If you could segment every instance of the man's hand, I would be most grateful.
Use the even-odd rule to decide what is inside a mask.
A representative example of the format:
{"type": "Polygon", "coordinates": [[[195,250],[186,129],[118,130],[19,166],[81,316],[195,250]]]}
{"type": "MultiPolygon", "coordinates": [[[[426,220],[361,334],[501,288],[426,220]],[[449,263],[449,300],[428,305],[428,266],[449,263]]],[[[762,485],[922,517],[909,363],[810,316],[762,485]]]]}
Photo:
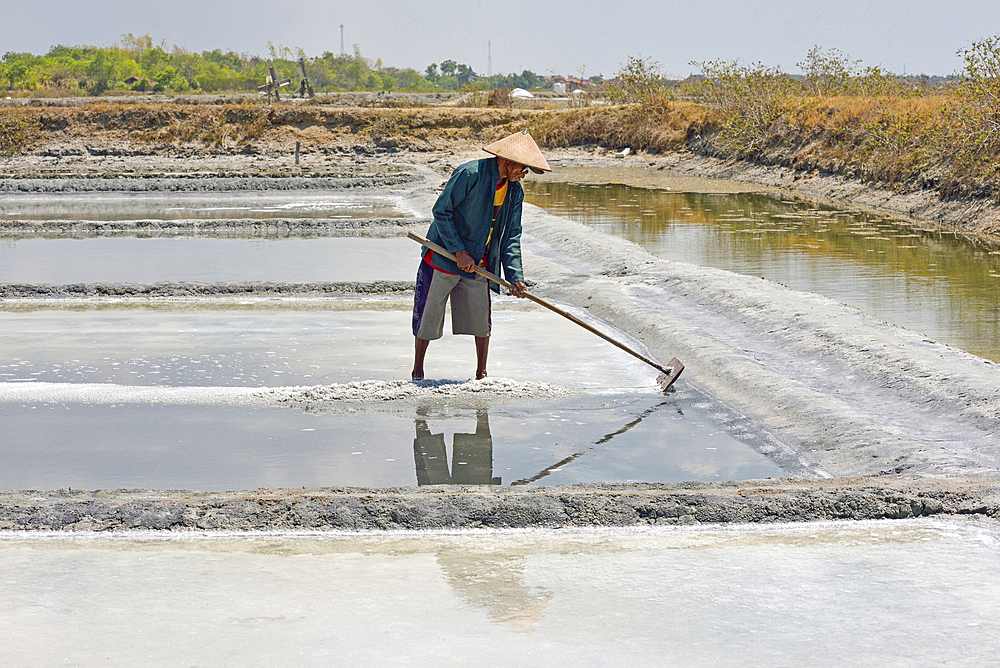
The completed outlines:
{"type": "Polygon", "coordinates": [[[524,294],[526,290],[526,285],[522,282],[515,282],[511,284],[510,293],[512,295],[519,298],[524,298],[524,294]]]}
{"type": "Polygon", "coordinates": [[[462,250],[455,254],[457,264],[459,269],[465,272],[474,273],[475,263],[470,253],[464,250],[462,250]]]}

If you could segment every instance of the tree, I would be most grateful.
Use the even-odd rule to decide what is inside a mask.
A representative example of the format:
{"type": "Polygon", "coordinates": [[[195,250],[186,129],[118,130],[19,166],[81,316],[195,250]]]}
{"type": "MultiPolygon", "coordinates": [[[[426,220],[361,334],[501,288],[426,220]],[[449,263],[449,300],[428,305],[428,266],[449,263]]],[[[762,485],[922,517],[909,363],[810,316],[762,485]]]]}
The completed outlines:
{"type": "Polygon", "coordinates": [[[824,52],[818,44],[808,51],[805,61],[796,64],[804,73],[803,84],[807,93],[816,97],[842,95],[873,96],[903,95],[914,91],[899,78],[878,66],[869,66],[862,69],[862,60],[853,60],[836,49],[829,49],[824,52]]]}
{"type": "Polygon", "coordinates": [[[715,106],[720,115],[720,136],[730,148],[745,155],[752,155],[759,151],[770,127],[781,118],[788,106],[790,97],[800,89],[798,83],[778,68],[767,67],[760,63],[748,65],[738,60],[731,62],[717,60],[703,63],[692,62],[691,65],[699,66],[703,73],[702,81],[689,86],[694,96],[715,106]]]}
{"type": "Polygon", "coordinates": [[[223,69],[227,69],[234,72],[238,72],[245,68],[248,58],[232,51],[228,51],[224,53],[218,48],[210,52],[204,51],[201,55],[202,59],[213,63],[223,69]]]}
{"type": "Polygon", "coordinates": [[[475,73],[471,68],[464,64],[458,64],[455,69],[455,75],[460,87],[468,84],[475,73]]]}
{"type": "Polygon", "coordinates": [[[86,68],[86,73],[90,82],[89,90],[92,95],[99,95],[111,88],[115,80],[115,69],[113,60],[107,51],[100,49],[96,49],[92,59],[86,68]]]}
{"type": "Polygon", "coordinates": [[[815,45],[808,52],[805,61],[796,64],[803,71],[805,88],[812,94],[818,97],[845,93],[862,61],[852,61],[844,54],[833,48],[823,52],[820,46],[815,45]]]}
{"type": "Polygon", "coordinates": [[[38,79],[34,67],[36,58],[31,54],[27,53],[9,52],[4,55],[3,60],[5,67],[5,77],[8,82],[8,88],[16,90],[31,90],[37,87],[38,79]]]}
{"type": "Polygon", "coordinates": [[[182,92],[188,88],[188,84],[186,80],[178,74],[177,70],[172,66],[167,66],[153,76],[153,90],[157,92],[171,91],[182,92]]]}
{"type": "Polygon", "coordinates": [[[190,88],[195,89],[199,87],[197,76],[202,69],[203,60],[198,56],[179,47],[175,46],[171,58],[172,63],[178,71],[179,76],[183,77],[190,88]]]}
{"type": "Polygon", "coordinates": [[[140,57],[140,66],[150,75],[159,70],[169,62],[170,58],[169,54],[161,47],[157,46],[142,53],[140,57]]]}
{"type": "Polygon", "coordinates": [[[536,74],[528,70],[523,70],[520,75],[512,75],[511,78],[512,87],[518,87],[528,90],[541,88],[545,83],[544,79],[536,74]]]}
{"type": "Polygon", "coordinates": [[[994,36],[972,44],[969,48],[957,52],[964,62],[957,90],[959,94],[956,112],[957,130],[961,144],[974,155],[996,157],[1000,152],[1000,36],[994,36]]]}
{"type": "Polygon", "coordinates": [[[615,76],[614,80],[607,89],[608,98],[613,102],[626,103],[640,103],[649,104],[658,102],[663,99],[664,78],[661,72],[661,64],[649,57],[637,57],[629,56],[626,63],[615,76]]]}
{"type": "Polygon", "coordinates": [[[123,51],[138,64],[143,53],[153,48],[153,41],[150,35],[148,34],[137,37],[129,33],[122,35],[120,41],[114,46],[123,51]]]}

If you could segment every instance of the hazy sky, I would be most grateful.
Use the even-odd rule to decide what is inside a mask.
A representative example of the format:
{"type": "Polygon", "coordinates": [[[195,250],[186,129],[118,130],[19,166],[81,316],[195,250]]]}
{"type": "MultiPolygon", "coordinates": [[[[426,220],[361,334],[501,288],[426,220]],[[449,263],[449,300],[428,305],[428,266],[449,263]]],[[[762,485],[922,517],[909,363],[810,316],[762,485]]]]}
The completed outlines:
{"type": "Polygon", "coordinates": [[[977,40],[1000,33],[1000,2],[993,0],[607,0],[485,2],[481,0],[284,0],[0,0],[0,52],[25,51],[43,55],[53,44],[110,46],[124,33],[149,34],[156,40],[198,51],[217,48],[267,56],[267,43],[304,49],[309,57],[340,50],[340,24],[344,24],[345,50],[358,43],[364,57],[381,58],[386,66],[423,68],[449,58],[486,74],[489,40],[494,74],[530,70],[540,74],[613,75],[630,55],[654,58],[668,75],[680,78],[696,70],[687,63],[714,59],[756,61],[792,72],[813,45],[836,49],[867,65],[880,65],[893,72],[951,74],[961,67],[955,52],[977,40]]]}

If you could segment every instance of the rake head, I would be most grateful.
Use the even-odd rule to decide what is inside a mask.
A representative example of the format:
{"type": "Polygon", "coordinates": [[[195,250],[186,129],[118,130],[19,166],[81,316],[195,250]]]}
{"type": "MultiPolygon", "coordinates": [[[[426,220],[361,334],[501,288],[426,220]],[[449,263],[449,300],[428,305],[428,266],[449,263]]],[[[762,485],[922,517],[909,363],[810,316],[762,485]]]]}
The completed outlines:
{"type": "Polygon", "coordinates": [[[675,356],[669,363],[663,373],[658,376],[656,380],[662,391],[667,391],[677,379],[685,367],[675,356]]]}

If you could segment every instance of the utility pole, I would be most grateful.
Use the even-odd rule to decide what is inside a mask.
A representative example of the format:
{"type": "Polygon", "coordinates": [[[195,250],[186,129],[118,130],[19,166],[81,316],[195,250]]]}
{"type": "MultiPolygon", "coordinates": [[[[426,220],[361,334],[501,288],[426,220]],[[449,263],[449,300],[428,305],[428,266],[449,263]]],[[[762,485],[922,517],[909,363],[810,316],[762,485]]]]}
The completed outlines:
{"type": "Polygon", "coordinates": [[[488,78],[492,76],[491,50],[491,43],[492,42],[488,41],[488,52],[487,75],[488,78]]]}
{"type": "Polygon", "coordinates": [[[340,56],[343,57],[345,56],[344,39],[344,26],[342,23],[340,26],[341,35],[340,38],[340,56]]]}

